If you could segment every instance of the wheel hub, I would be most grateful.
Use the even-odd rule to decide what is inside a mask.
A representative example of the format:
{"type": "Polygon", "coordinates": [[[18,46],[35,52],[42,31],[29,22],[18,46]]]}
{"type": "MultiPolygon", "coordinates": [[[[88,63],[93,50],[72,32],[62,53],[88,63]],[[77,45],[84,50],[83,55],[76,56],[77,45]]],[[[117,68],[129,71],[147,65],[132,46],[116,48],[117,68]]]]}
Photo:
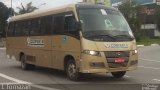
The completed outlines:
{"type": "Polygon", "coordinates": [[[74,64],[70,64],[68,69],[68,73],[70,77],[74,77],[76,73],[76,69],[74,64]]]}

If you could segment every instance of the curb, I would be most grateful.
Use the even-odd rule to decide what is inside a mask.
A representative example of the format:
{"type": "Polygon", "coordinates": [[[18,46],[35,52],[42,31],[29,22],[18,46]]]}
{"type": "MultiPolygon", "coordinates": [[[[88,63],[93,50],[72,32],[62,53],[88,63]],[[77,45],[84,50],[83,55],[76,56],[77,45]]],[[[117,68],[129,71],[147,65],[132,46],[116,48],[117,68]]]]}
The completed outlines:
{"type": "Polygon", "coordinates": [[[0,46],[0,50],[5,49],[7,48],[1,47],[0,46]]]}
{"type": "Polygon", "coordinates": [[[137,45],[137,47],[144,47],[144,45],[137,45]]]}
{"type": "Polygon", "coordinates": [[[160,46],[159,44],[151,44],[151,46],[160,46]]]}
{"type": "Polygon", "coordinates": [[[137,47],[141,47],[148,46],[160,46],[159,44],[152,44],[150,45],[137,45],[137,47]]]}

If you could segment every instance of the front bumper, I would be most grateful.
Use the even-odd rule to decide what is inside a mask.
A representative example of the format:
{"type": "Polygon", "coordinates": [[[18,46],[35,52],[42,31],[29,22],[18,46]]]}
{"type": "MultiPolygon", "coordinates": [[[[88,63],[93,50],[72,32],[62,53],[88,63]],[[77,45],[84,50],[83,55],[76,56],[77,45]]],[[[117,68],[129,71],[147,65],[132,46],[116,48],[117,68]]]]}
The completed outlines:
{"type": "Polygon", "coordinates": [[[138,65],[138,54],[132,55],[132,53],[127,51],[128,52],[121,52],[121,56],[119,56],[125,59],[125,61],[121,63],[116,63],[115,60],[118,56],[112,56],[117,54],[114,54],[117,52],[112,52],[108,54],[103,52],[101,52],[101,56],[100,57],[88,55],[83,54],[83,56],[79,63],[79,72],[84,73],[107,73],[112,72],[125,71],[129,71],[136,70],[138,65]]]}
{"type": "Polygon", "coordinates": [[[94,69],[92,68],[88,69],[90,68],[86,69],[81,69],[80,72],[83,73],[108,73],[112,72],[125,71],[129,71],[136,70],[137,69],[137,65],[135,66],[128,67],[122,68],[113,68],[115,69],[111,68],[94,68],[94,69]]]}

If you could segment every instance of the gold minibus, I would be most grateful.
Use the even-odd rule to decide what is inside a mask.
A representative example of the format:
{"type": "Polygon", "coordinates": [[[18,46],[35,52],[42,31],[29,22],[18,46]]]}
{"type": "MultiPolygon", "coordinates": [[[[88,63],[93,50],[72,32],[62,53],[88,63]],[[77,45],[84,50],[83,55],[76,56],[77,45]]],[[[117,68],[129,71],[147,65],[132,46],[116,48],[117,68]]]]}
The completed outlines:
{"type": "Polygon", "coordinates": [[[36,66],[51,68],[65,71],[69,79],[74,80],[78,80],[78,79],[82,73],[110,73],[116,78],[120,78],[124,76],[127,70],[128,71],[137,69],[138,59],[138,55],[135,37],[134,36],[127,22],[121,13],[121,12],[114,8],[110,7],[106,7],[102,5],[97,5],[81,3],[71,4],[60,7],[50,9],[42,11],[37,11],[13,17],[9,20],[9,24],[7,32],[6,45],[6,53],[9,58],[17,60],[21,62],[21,68],[25,70],[33,69],[36,66]]]}

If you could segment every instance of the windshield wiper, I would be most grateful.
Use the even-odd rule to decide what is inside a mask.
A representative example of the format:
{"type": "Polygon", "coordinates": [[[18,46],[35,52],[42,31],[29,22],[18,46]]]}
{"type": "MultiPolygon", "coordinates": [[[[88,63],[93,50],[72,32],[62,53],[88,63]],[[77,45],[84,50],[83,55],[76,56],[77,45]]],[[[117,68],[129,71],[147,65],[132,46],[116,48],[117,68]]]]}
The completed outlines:
{"type": "Polygon", "coordinates": [[[115,38],[124,37],[130,39],[134,39],[134,38],[128,35],[118,35],[114,36],[115,38]]]}
{"type": "Polygon", "coordinates": [[[113,36],[104,34],[105,35],[93,35],[87,36],[91,38],[92,37],[99,37],[99,36],[112,38],[113,39],[117,39],[113,36]]]}

